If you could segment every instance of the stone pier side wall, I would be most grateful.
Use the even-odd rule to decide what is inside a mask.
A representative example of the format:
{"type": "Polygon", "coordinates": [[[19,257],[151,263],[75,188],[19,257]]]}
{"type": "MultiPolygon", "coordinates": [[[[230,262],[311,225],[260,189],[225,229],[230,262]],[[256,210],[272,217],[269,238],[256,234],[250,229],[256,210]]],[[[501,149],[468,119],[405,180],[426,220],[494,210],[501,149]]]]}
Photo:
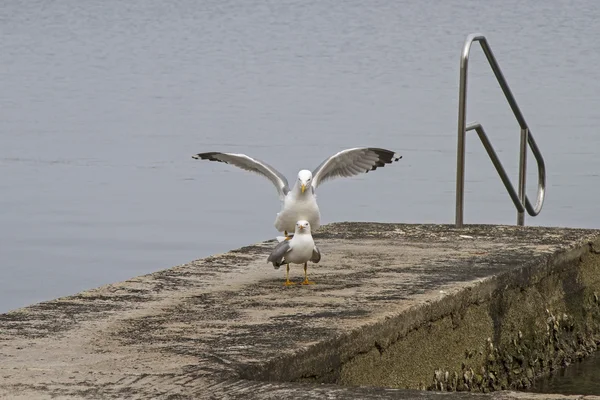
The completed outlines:
{"type": "Polygon", "coordinates": [[[326,375],[310,377],[322,382],[333,382],[344,385],[369,385],[417,389],[484,391],[525,388],[532,384],[534,378],[570,364],[595,351],[600,342],[600,243],[590,243],[579,248],[552,255],[534,263],[515,269],[462,290],[439,301],[407,312],[378,326],[381,334],[373,336],[373,346],[370,351],[359,354],[326,375]]]}

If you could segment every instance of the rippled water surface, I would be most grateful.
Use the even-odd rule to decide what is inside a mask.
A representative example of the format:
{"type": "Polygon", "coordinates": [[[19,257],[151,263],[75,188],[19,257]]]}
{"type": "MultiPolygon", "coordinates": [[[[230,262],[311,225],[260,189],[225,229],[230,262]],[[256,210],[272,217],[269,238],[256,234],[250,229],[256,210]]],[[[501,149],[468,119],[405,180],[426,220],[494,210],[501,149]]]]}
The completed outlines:
{"type": "MultiPolygon", "coordinates": [[[[229,1],[3,0],[0,11],[0,312],[164,268],[275,236],[272,224],[280,203],[269,181],[221,164],[191,160],[193,153],[215,150],[246,153],[265,160],[293,178],[300,168],[314,168],[327,156],[346,147],[365,145],[393,148],[405,156],[399,163],[360,177],[329,182],[318,189],[323,221],[454,222],[454,200],[458,67],[460,49],[467,34],[480,31],[486,34],[548,164],[548,194],[543,214],[527,224],[599,228],[600,150],[600,54],[593,38],[600,37],[600,7],[595,0],[572,2],[543,0],[488,2],[462,0],[432,1],[229,1]]],[[[517,179],[518,128],[479,48],[475,45],[471,65],[468,119],[482,121],[513,180],[517,179]]],[[[511,202],[476,137],[468,137],[465,222],[514,224],[516,218],[511,202]]],[[[528,176],[530,197],[535,192],[533,163],[528,176]]]]}

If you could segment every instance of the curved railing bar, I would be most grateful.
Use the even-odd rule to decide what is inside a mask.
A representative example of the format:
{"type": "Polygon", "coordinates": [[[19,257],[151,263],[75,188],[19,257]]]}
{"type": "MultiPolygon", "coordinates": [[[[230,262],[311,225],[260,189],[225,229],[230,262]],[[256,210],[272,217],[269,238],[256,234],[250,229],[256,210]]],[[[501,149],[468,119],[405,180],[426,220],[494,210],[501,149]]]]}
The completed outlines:
{"type": "Polygon", "coordinates": [[[518,212],[517,225],[524,225],[524,213],[525,209],[531,217],[538,215],[542,209],[545,196],[546,180],[545,163],[537,145],[502,72],[484,35],[478,34],[469,34],[465,41],[461,55],[460,68],[458,126],[456,200],[456,227],[462,227],[464,219],[464,181],[465,159],[465,146],[466,132],[473,129],[477,131],[508,192],[518,212]],[[521,129],[521,144],[519,168],[519,189],[516,200],[514,188],[510,182],[480,124],[470,124],[468,130],[466,122],[467,82],[468,63],[472,42],[479,42],[489,63],[521,129]],[[525,193],[525,188],[527,145],[531,148],[538,165],[538,188],[536,206],[531,205],[525,193]],[[478,130],[475,125],[480,125],[478,130]]]}
{"type": "MultiPolygon", "coordinates": [[[[511,199],[516,208],[519,212],[523,212],[527,211],[529,215],[534,216],[538,214],[540,210],[538,210],[539,203],[534,208],[526,195],[525,200],[525,207],[521,202],[518,193],[514,188],[493,147],[482,125],[477,122],[472,122],[466,126],[466,131],[475,130],[477,133],[487,153],[498,173],[500,178],[504,184],[511,199]]],[[[534,154],[539,154],[539,150],[535,149],[534,154]]],[[[545,169],[541,169],[540,170],[545,174],[545,169]]]]}
{"type": "Polygon", "coordinates": [[[546,185],[546,173],[545,162],[541,153],[530,131],[528,137],[528,143],[531,150],[536,160],[538,167],[538,194],[536,202],[535,208],[528,209],[529,215],[533,216],[537,216],[541,212],[543,205],[545,197],[546,185]]]}

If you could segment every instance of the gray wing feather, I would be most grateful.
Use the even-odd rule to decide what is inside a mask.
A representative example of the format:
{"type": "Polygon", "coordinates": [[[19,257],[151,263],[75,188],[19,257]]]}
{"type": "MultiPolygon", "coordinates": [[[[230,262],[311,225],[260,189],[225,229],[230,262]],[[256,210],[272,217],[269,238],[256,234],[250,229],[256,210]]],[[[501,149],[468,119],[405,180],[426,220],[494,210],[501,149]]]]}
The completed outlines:
{"type": "Polygon", "coordinates": [[[267,163],[243,154],[212,152],[200,153],[192,156],[192,158],[226,163],[248,171],[254,172],[266,177],[275,185],[280,196],[283,197],[289,192],[289,188],[287,180],[281,173],[267,163]]]}
{"type": "Polygon", "coordinates": [[[319,250],[315,244],[313,251],[312,256],[310,261],[314,263],[318,263],[321,259],[321,254],[319,250]]]}
{"type": "Polygon", "coordinates": [[[354,148],[341,151],[321,163],[313,172],[313,188],[317,187],[324,181],[337,177],[348,177],[371,171],[390,163],[397,161],[403,157],[391,151],[385,149],[364,147],[362,148],[354,148]]]}
{"type": "Polygon", "coordinates": [[[268,257],[267,262],[271,262],[275,268],[279,268],[284,262],[285,254],[290,251],[291,247],[290,248],[289,240],[284,240],[277,245],[268,257]]]}

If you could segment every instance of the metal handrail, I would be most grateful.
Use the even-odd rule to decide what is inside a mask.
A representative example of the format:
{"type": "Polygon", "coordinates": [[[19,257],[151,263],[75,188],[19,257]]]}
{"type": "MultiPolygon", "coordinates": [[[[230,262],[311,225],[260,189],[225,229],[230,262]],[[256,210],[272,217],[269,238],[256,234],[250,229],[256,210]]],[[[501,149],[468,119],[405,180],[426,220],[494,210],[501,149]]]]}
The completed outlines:
{"type": "Polygon", "coordinates": [[[466,132],[472,130],[476,131],[508,192],[517,210],[517,225],[524,225],[525,211],[532,216],[538,215],[542,208],[545,196],[546,180],[545,162],[539,149],[508,85],[494,56],[485,36],[478,34],[469,34],[466,39],[461,53],[458,116],[457,178],[456,187],[456,218],[455,222],[457,227],[463,227],[464,212],[465,148],[466,132]],[[488,61],[521,129],[518,195],[516,192],[498,158],[481,124],[477,123],[466,124],[467,80],[468,62],[471,46],[474,41],[479,42],[488,61]],[[531,148],[538,165],[538,188],[536,206],[532,207],[525,193],[526,183],[526,167],[527,145],[531,148]]]}

